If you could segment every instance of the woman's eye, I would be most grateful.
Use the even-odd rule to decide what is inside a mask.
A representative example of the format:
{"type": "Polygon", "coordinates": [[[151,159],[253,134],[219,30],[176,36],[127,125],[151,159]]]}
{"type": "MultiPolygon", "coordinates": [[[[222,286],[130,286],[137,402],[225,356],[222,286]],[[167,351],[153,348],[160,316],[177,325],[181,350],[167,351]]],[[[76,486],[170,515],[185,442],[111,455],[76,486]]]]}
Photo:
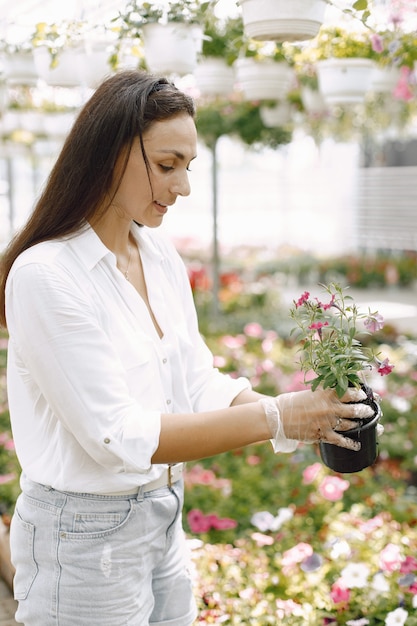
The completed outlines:
{"type": "Polygon", "coordinates": [[[167,172],[170,171],[174,169],[173,166],[169,166],[161,164],[160,163],[160,167],[163,171],[167,172]]]}

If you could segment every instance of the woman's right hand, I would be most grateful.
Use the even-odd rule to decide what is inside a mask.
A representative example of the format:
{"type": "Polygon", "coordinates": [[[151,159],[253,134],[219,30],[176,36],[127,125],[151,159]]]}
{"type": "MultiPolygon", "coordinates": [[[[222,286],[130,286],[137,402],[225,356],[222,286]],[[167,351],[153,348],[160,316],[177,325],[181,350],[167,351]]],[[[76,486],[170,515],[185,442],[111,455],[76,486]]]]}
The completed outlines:
{"type": "Polygon", "coordinates": [[[261,398],[271,432],[273,445],[276,452],[280,451],[289,452],[294,450],[297,442],[315,443],[320,441],[330,443],[347,449],[360,450],[360,443],[340,434],[358,426],[356,420],[372,417],[373,413],[373,408],[361,402],[366,399],[366,394],[362,389],[350,388],[340,400],[333,389],[323,389],[319,388],[314,391],[306,390],[281,394],[273,398],[261,398]]]}

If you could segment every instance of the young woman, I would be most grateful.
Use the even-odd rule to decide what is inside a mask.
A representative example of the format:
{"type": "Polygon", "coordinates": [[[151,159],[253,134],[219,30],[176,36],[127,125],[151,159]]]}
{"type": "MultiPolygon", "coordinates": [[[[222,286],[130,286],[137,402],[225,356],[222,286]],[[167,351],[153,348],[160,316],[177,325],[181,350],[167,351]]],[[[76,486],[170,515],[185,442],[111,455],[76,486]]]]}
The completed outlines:
{"type": "Polygon", "coordinates": [[[186,270],[177,252],[156,230],[178,197],[190,194],[189,168],[198,151],[193,101],[169,82],[142,72],[120,72],[104,82],[81,110],[29,220],[4,253],[2,263],[2,322],[9,330],[8,393],[14,440],[22,469],[21,488],[11,528],[12,559],[16,569],[14,596],[19,601],[16,619],[27,626],[189,626],[197,617],[185,561],[181,514],[183,500],[182,463],[271,438],[275,451],[294,451],[298,441],[322,440],[353,449],[354,443],[332,429],[346,430],[353,426],[351,419],[368,416],[369,407],[345,403],[363,398],[355,389],[340,402],[333,391],[306,391],[266,398],[252,390],[248,379],[232,379],[213,368],[212,357],[200,335],[186,270]]]}

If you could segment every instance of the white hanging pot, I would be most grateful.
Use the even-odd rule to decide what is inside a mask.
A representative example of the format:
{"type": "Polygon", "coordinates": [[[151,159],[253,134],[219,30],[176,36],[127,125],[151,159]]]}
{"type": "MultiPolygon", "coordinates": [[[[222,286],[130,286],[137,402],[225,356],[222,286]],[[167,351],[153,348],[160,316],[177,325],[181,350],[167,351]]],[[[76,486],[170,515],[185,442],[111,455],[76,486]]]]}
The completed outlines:
{"type": "Polygon", "coordinates": [[[260,115],[261,119],[265,126],[269,128],[280,127],[285,126],[291,119],[291,104],[286,100],[281,102],[277,102],[275,106],[272,107],[268,106],[261,106],[259,110],[260,115]]]}
{"type": "Polygon", "coordinates": [[[280,100],[287,95],[293,83],[294,77],[294,73],[291,67],[285,61],[279,62],[269,59],[264,59],[260,60],[250,57],[246,58],[240,58],[235,61],[234,65],[236,72],[237,85],[246,100],[280,100]]]}
{"type": "Polygon", "coordinates": [[[314,115],[320,115],[326,112],[326,104],[322,94],[317,90],[310,88],[312,87],[303,86],[300,93],[301,97],[302,103],[306,111],[314,115]]]}
{"type": "Polygon", "coordinates": [[[244,30],[248,37],[263,41],[300,41],[312,38],[316,36],[323,22],[327,4],[326,0],[240,0],[244,30]]]}
{"type": "Polygon", "coordinates": [[[395,88],[397,84],[400,77],[400,69],[397,67],[387,67],[383,68],[375,66],[373,70],[371,77],[371,91],[379,93],[391,93],[395,88]]]}
{"type": "Polygon", "coordinates": [[[85,41],[85,62],[80,64],[80,72],[82,83],[89,88],[94,89],[108,76],[112,73],[109,63],[110,54],[109,43],[108,41],[85,41]]]}
{"type": "Polygon", "coordinates": [[[46,46],[42,45],[34,48],[34,53],[35,63],[40,76],[49,86],[72,87],[76,87],[81,85],[83,80],[82,75],[82,68],[86,63],[86,58],[85,51],[82,45],[63,49],[58,53],[56,65],[51,68],[51,55],[49,50],[46,46]]]}
{"type": "Polygon", "coordinates": [[[194,72],[196,85],[201,95],[206,96],[227,96],[233,91],[234,83],[234,70],[222,58],[209,57],[200,59],[194,72]]]}
{"type": "Polygon", "coordinates": [[[199,26],[182,23],[173,22],[168,24],[154,23],[145,24],[142,29],[143,37],[144,52],[147,65],[150,71],[156,74],[176,74],[182,76],[193,73],[197,65],[197,54],[201,48],[202,42],[202,30],[199,26]]]}
{"type": "Polygon", "coordinates": [[[8,85],[20,85],[35,86],[39,77],[37,69],[35,64],[33,52],[31,51],[17,51],[12,53],[5,55],[3,59],[4,70],[4,78],[8,85]]]}
{"type": "Polygon", "coordinates": [[[316,67],[320,92],[321,92],[326,102],[332,104],[341,104],[358,103],[363,102],[365,95],[371,88],[371,80],[374,64],[372,60],[361,58],[334,58],[323,60],[317,62],[316,67]]]}

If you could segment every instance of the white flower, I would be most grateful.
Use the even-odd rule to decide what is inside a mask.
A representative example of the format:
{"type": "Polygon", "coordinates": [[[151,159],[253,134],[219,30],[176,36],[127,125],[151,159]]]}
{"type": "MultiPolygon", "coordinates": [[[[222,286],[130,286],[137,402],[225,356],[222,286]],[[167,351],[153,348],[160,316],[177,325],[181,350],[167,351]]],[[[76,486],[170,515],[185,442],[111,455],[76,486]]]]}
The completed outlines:
{"type": "Polygon", "coordinates": [[[368,566],[363,563],[350,563],[342,570],[341,575],[341,583],[349,589],[354,588],[362,588],[366,586],[370,571],[368,566]]]}
{"type": "Polygon", "coordinates": [[[412,606],[413,608],[417,608],[417,595],[413,595],[412,602],[412,606]]]}
{"type": "Polygon", "coordinates": [[[332,545],[330,552],[330,556],[333,560],[337,560],[341,557],[345,557],[349,558],[351,554],[351,549],[349,544],[346,540],[342,539],[336,539],[332,545]]]}
{"type": "Polygon", "coordinates": [[[385,626],[404,626],[408,616],[408,612],[402,608],[398,608],[388,613],[385,622],[385,626]]]}
{"type": "Polygon", "coordinates": [[[274,519],[271,528],[271,530],[275,531],[279,530],[284,523],[290,520],[293,516],[293,511],[289,508],[285,507],[281,507],[283,508],[278,509],[278,514],[274,519]]]}
{"type": "Polygon", "coordinates": [[[255,513],[251,518],[251,524],[257,528],[262,532],[267,532],[265,531],[271,530],[271,526],[275,518],[269,511],[261,511],[255,513]]]}
{"type": "Polygon", "coordinates": [[[293,511],[289,508],[282,507],[278,511],[278,516],[273,516],[270,512],[266,511],[257,512],[252,516],[251,521],[252,525],[259,529],[262,532],[272,531],[276,531],[280,529],[283,524],[288,521],[293,517],[293,511]]]}
{"type": "Polygon", "coordinates": [[[368,619],[364,618],[359,618],[361,619],[354,620],[350,620],[346,622],[346,625],[349,626],[366,626],[370,623],[368,619]]]}
{"type": "Polygon", "coordinates": [[[384,592],[388,592],[390,588],[387,580],[385,576],[382,572],[376,574],[375,575],[372,581],[372,588],[377,591],[384,593],[384,592]]]}

